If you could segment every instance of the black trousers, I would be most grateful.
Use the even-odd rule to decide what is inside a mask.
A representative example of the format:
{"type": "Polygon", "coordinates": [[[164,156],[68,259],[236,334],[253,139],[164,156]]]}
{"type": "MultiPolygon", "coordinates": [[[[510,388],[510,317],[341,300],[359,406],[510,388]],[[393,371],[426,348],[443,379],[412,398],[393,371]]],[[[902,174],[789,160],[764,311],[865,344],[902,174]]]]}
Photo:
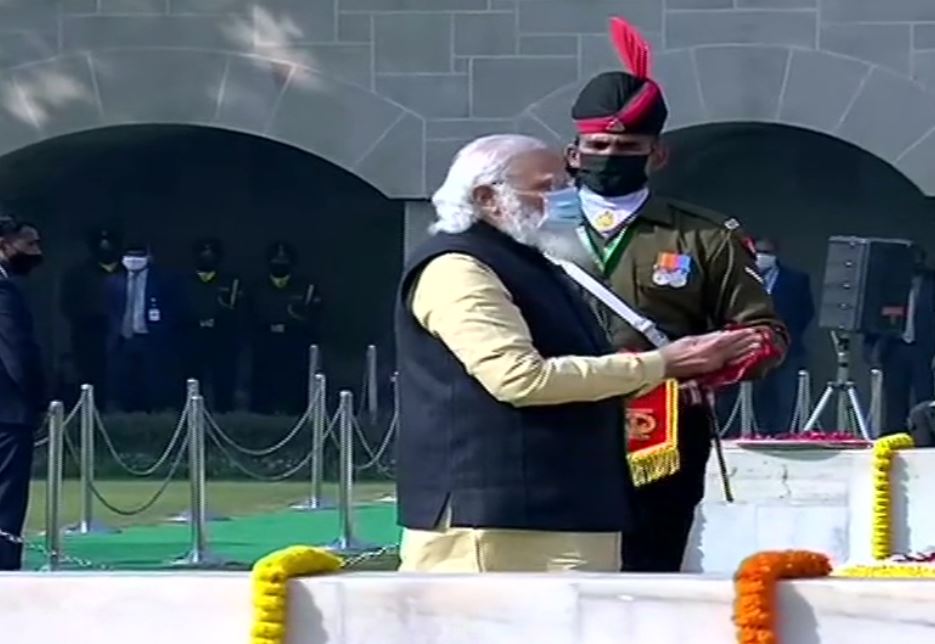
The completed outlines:
{"type": "Polygon", "coordinates": [[[184,403],[185,383],[177,373],[175,347],[152,335],[137,335],[128,339],[120,338],[108,356],[110,391],[113,407],[122,412],[143,412],[147,413],[163,411],[184,403]]]}
{"type": "Polygon", "coordinates": [[[108,398],[107,363],[107,318],[90,318],[73,322],[71,329],[71,343],[74,362],[80,384],[92,384],[95,388],[95,396],[97,404],[102,407],[106,406],[108,398]]]}
{"type": "Polygon", "coordinates": [[[190,330],[187,345],[185,378],[197,378],[201,383],[204,391],[209,394],[208,404],[211,410],[220,413],[230,412],[234,406],[234,396],[238,370],[238,349],[235,334],[229,329],[208,329],[196,328],[190,330]]]}
{"type": "Polygon", "coordinates": [[[915,344],[906,344],[900,340],[892,341],[882,357],[883,382],[885,406],[885,418],[884,435],[899,433],[906,430],[909,411],[915,404],[932,399],[935,394],[933,385],[932,352],[915,344]]]}
{"type": "Polygon", "coordinates": [[[287,329],[285,333],[272,333],[267,330],[261,330],[254,333],[253,346],[251,385],[251,411],[260,414],[273,414],[277,413],[300,414],[306,406],[308,379],[308,353],[309,339],[304,334],[287,329]]]}
{"type": "Polygon", "coordinates": [[[680,571],[694,518],[695,508],[704,496],[706,465],[711,450],[712,422],[711,411],[707,405],[684,405],[680,405],[679,434],[680,470],[673,476],[636,488],[634,504],[636,525],[634,531],[622,539],[622,553],[623,571],[630,572],[672,573],[680,571]]]}
{"type": "MultiPolygon", "coordinates": [[[[22,426],[0,425],[0,530],[15,535],[21,535],[28,505],[30,478],[33,456],[34,428],[22,426]]],[[[0,535],[0,571],[20,570],[22,563],[22,545],[13,543],[0,535]]]]}

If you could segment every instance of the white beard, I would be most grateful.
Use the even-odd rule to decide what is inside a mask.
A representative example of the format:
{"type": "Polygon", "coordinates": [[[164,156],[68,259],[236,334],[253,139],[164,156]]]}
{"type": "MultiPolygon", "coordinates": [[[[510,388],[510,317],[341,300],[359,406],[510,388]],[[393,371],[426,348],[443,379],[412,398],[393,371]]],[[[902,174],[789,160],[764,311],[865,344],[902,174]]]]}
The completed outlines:
{"type": "Polygon", "coordinates": [[[588,271],[597,270],[592,257],[579,238],[576,229],[554,230],[544,229],[540,231],[535,245],[545,254],[554,258],[569,261],[588,271]]]}
{"type": "Polygon", "coordinates": [[[557,258],[575,262],[585,266],[591,262],[590,257],[578,238],[574,228],[560,229],[540,227],[543,214],[540,210],[523,202],[510,187],[502,187],[499,191],[499,203],[501,212],[508,214],[501,221],[501,230],[519,243],[536,248],[546,254],[557,258]]]}

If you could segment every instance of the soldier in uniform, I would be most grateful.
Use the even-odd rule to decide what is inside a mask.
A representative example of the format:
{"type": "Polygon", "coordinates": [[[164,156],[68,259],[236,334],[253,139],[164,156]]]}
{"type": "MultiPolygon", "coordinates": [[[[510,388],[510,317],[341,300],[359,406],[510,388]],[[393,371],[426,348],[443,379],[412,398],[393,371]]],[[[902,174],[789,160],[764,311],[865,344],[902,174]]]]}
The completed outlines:
{"type": "MultiPolygon", "coordinates": [[[[679,572],[697,504],[701,501],[713,434],[712,389],[741,380],[760,376],[780,360],[787,344],[787,333],[776,315],[756,268],[752,247],[735,222],[703,208],[662,198],[647,188],[647,173],[662,166],[666,156],[660,137],[668,112],[660,87],[649,78],[649,49],[643,37],[625,22],[615,19],[610,30],[615,44],[632,73],[608,72],[596,76],[582,89],[571,111],[579,135],[567,151],[567,162],[577,184],[585,221],[576,233],[588,261],[572,257],[611,288],[612,293],[655,324],[669,340],[732,327],[756,327],[763,333],[762,350],[701,383],[688,383],[673,391],[677,401],[677,426],[671,459],[641,462],[646,467],[639,472],[632,466],[637,489],[638,529],[623,542],[624,571],[679,572]]],[[[617,350],[641,352],[652,347],[647,337],[595,303],[617,350]]],[[[633,466],[633,435],[629,454],[633,466]]]]}
{"type": "Polygon", "coordinates": [[[120,270],[120,240],[114,231],[103,227],[87,236],[88,257],[70,269],[64,276],[60,304],[62,313],[69,324],[72,359],[81,383],[95,385],[96,403],[103,408],[107,402],[106,382],[107,330],[107,308],[104,294],[107,278],[120,270]]]}
{"type": "Polygon", "coordinates": [[[188,313],[185,332],[187,349],[185,353],[187,377],[197,378],[211,393],[211,408],[220,414],[233,410],[239,348],[238,336],[239,326],[238,313],[240,309],[242,291],[239,278],[222,270],[224,251],[221,241],[212,238],[198,240],[193,247],[194,269],[187,278],[188,313]]]}
{"type": "Polygon", "coordinates": [[[277,241],[270,246],[267,253],[267,274],[251,289],[252,317],[252,409],[257,413],[269,414],[281,412],[297,414],[304,408],[307,388],[308,347],[315,339],[315,329],[320,298],[315,286],[309,279],[295,273],[297,255],[294,248],[286,242],[277,241]]]}

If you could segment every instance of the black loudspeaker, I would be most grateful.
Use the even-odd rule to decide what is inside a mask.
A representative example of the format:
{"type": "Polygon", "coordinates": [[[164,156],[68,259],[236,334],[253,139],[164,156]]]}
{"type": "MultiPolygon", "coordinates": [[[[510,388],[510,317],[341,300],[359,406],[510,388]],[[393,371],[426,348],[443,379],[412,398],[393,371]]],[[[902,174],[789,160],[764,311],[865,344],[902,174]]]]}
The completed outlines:
{"type": "Polygon", "coordinates": [[[903,240],[834,236],[829,241],[818,326],[826,329],[863,334],[899,335],[904,332],[913,271],[913,243],[903,240]]]}

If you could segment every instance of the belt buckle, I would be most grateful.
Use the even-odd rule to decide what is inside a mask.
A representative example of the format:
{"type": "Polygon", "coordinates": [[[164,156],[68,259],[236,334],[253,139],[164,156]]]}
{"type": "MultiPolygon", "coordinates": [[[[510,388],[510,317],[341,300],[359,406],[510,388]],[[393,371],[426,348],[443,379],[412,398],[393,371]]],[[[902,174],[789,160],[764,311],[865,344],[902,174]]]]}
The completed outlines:
{"type": "Polygon", "coordinates": [[[270,327],[270,332],[274,334],[283,334],[285,331],[285,324],[271,324],[270,327]]]}
{"type": "Polygon", "coordinates": [[[205,319],[200,321],[200,328],[206,329],[209,328],[214,328],[215,324],[215,320],[213,319],[205,319]]]}

